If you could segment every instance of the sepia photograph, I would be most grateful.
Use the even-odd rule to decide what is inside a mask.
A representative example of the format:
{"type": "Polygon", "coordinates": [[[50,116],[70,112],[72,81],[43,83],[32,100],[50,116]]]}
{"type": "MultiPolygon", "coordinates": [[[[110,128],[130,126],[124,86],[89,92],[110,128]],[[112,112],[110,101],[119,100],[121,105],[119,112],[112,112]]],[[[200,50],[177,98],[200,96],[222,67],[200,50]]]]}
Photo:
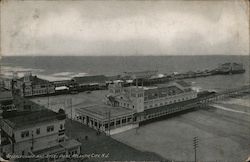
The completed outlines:
{"type": "Polygon", "coordinates": [[[250,0],[0,0],[0,162],[250,162],[250,7],[250,0]]]}

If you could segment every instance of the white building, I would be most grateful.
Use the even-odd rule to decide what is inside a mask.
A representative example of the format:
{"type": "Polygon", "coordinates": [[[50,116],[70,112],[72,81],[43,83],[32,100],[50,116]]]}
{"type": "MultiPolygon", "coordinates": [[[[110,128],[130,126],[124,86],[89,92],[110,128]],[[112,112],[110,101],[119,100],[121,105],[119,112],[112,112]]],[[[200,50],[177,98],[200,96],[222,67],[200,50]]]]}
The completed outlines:
{"type": "Polygon", "coordinates": [[[167,85],[155,87],[145,87],[139,86],[123,87],[121,83],[109,84],[108,89],[109,92],[105,99],[105,103],[97,105],[98,104],[87,105],[76,109],[76,120],[83,124],[84,124],[97,130],[105,132],[109,134],[114,134],[118,132],[126,131],[126,130],[138,127],[140,122],[147,119],[151,118],[152,113],[154,118],[176,112],[181,111],[186,108],[175,108],[176,103],[184,103],[189,100],[197,98],[197,92],[192,90],[190,86],[186,83],[182,81],[178,81],[167,85]]]}
{"type": "Polygon", "coordinates": [[[2,135],[1,151],[8,154],[25,155],[44,155],[55,154],[59,155],[64,154],[64,155],[75,154],[79,154],[81,145],[78,141],[68,139],[65,134],[65,114],[60,114],[47,110],[39,110],[41,111],[29,112],[22,112],[22,114],[7,119],[3,119],[1,137],[2,135]]]}
{"type": "Polygon", "coordinates": [[[197,92],[192,90],[190,86],[186,82],[182,81],[178,81],[170,84],[161,86],[153,87],[141,87],[137,86],[127,87],[123,87],[119,84],[113,84],[109,85],[109,98],[112,98],[112,100],[107,100],[107,104],[114,106],[117,106],[136,110],[137,113],[142,112],[145,110],[159,107],[189,100],[193,99],[197,97],[197,92]]]}

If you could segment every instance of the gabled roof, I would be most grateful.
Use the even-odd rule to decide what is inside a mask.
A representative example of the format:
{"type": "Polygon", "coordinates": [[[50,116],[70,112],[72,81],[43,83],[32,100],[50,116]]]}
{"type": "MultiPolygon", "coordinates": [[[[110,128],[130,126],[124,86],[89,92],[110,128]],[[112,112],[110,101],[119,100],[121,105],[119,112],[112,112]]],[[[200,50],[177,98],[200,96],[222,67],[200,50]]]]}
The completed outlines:
{"type": "Polygon", "coordinates": [[[102,75],[96,75],[94,76],[88,76],[78,77],[74,77],[72,80],[78,83],[87,83],[85,84],[92,83],[106,83],[104,82],[108,80],[108,78],[106,76],[102,75]]]}
{"type": "MultiPolygon", "coordinates": [[[[49,81],[39,78],[36,76],[28,76],[30,77],[30,81],[31,81],[33,85],[40,84],[45,84],[49,83],[49,81]]],[[[24,82],[24,77],[22,77],[17,80],[24,82]]]]}

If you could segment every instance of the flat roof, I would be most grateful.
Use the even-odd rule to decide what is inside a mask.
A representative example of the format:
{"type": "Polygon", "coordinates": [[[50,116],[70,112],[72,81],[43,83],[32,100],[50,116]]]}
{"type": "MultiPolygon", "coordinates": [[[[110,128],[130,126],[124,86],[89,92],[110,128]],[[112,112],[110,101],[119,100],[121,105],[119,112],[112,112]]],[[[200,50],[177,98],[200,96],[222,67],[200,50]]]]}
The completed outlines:
{"type": "Polygon", "coordinates": [[[20,115],[14,116],[16,117],[11,117],[3,120],[13,128],[20,128],[32,125],[39,123],[45,123],[56,120],[60,120],[61,119],[60,116],[62,114],[59,114],[50,110],[44,109],[43,110],[33,111],[30,112],[26,114],[24,114],[20,112],[20,115]]]}
{"type": "Polygon", "coordinates": [[[110,113],[110,117],[111,119],[116,117],[130,115],[134,113],[135,111],[133,110],[121,107],[113,107],[108,105],[102,104],[92,105],[76,109],[76,112],[88,115],[96,119],[104,120],[109,118],[109,111],[110,113]]]}
{"type": "Polygon", "coordinates": [[[147,109],[143,112],[148,115],[149,114],[150,114],[166,110],[169,108],[174,108],[178,107],[187,106],[191,104],[193,104],[199,99],[195,98],[193,99],[184,101],[170,104],[168,105],[161,106],[154,108],[147,109]]]}

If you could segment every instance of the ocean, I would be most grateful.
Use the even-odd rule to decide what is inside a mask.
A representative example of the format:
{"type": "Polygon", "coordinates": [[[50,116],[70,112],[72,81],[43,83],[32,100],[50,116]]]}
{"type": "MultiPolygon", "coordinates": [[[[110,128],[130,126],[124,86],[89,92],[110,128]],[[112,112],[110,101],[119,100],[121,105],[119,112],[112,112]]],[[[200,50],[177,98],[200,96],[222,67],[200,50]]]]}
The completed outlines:
{"type": "Polygon", "coordinates": [[[96,75],[102,74],[110,76],[122,74],[123,72],[149,70],[158,70],[159,73],[169,74],[175,72],[183,72],[210,69],[216,68],[219,64],[227,62],[235,62],[242,63],[247,71],[243,74],[220,76],[214,76],[203,78],[189,79],[188,81],[192,82],[197,88],[218,90],[231,87],[236,87],[244,84],[249,83],[249,56],[240,56],[234,55],[236,56],[97,56],[46,56],[35,56],[3,57],[1,61],[0,60],[2,75],[11,76],[13,71],[19,71],[19,76],[23,75],[25,72],[30,71],[44,79],[53,80],[58,80],[69,79],[75,76],[96,75]]]}

